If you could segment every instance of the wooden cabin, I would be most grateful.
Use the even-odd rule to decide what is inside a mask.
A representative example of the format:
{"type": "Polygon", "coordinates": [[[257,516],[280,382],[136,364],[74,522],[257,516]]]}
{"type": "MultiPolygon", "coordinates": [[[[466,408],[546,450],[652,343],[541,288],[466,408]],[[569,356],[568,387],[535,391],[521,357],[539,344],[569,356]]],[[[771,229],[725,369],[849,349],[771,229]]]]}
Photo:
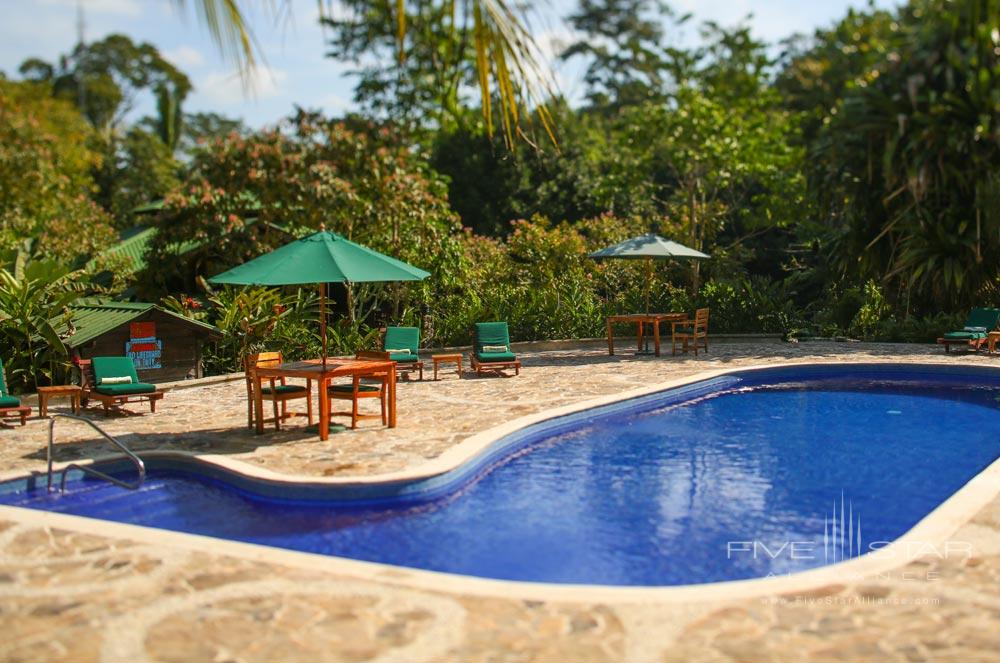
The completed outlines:
{"type": "Polygon", "coordinates": [[[133,359],[140,379],[151,384],[203,377],[202,350],[205,344],[219,335],[219,330],[211,325],[176,314],[150,303],[85,300],[72,306],[73,318],[70,327],[61,331],[73,359],[89,359],[96,356],[129,356],[133,359]]]}

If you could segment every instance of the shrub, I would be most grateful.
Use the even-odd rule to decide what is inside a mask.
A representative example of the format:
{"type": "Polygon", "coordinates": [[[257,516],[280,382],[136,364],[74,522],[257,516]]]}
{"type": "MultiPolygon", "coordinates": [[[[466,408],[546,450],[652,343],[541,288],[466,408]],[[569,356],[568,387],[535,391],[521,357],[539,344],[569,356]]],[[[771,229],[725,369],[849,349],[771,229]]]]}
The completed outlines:
{"type": "Polygon", "coordinates": [[[864,285],[862,303],[852,321],[848,330],[851,335],[866,339],[870,339],[883,335],[883,331],[886,326],[892,323],[891,310],[878,284],[874,280],[870,280],[864,285]]]}
{"type": "Polygon", "coordinates": [[[69,372],[68,351],[59,332],[70,326],[72,316],[69,306],[83,295],[87,287],[87,275],[49,260],[27,262],[16,260],[4,268],[0,268],[0,357],[4,362],[11,391],[17,392],[62,381],[69,372]]]}

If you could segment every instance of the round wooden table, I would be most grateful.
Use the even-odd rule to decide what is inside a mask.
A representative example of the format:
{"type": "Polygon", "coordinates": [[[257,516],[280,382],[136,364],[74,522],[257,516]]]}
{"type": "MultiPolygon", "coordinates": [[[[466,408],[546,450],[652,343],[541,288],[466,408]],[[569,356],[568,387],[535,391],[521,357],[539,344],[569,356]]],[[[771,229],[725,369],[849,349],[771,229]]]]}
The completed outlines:
{"type": "Polygon", "coordinates": [[[77,385],[55,385],[51,386],[38,387],[38,394],[39,416],[43,417],[47,416],[47,411],[48,401],[51,397],[66,396],[70,397],[72,409],[74,414],[79,414],[81,403],[81,387],[77,385]]]}

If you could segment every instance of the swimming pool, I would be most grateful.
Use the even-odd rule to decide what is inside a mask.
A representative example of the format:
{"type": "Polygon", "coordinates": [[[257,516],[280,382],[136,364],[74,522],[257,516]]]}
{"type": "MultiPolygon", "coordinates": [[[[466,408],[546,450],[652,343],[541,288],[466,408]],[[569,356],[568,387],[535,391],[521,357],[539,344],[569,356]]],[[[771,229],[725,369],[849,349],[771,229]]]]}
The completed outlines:
{"type": "Polygon", "coordinates": [[[408,484],[335,491],[313,485],[294,490],[174,461],[153,461],[144,487],[134,493],[71,473],[66,494],[45,494],[44,483],[21,480],[0,484],[0,503],[369,561],[497,579],[630,586],[705,583],[801,571],[861,555],[899,537],[1000,456],[1000,371],[967,367],[905,367],[890,365],[838,365],[782,368],[740,372],[537,424],[501,439],[476,460],[441,476],[408,484]]]}

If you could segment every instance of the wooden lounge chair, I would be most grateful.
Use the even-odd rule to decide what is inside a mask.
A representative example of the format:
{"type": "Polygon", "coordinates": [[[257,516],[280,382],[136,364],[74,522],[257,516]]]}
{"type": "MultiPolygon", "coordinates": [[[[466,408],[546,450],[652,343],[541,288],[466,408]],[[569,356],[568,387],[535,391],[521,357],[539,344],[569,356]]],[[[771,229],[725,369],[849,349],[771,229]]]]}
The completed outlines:
{"type": "Polygon", "coordinates": [[[17,417],[20,419],[20,425],[25,426],[27,417],[30,415],[31,408],[27,406],[22,406],[19,398],[10,395],[7,388],[2,360],[0,360],[0,422],[6,418],[17,417]]]}
{"type": "MultiPolygon", "coordinates": [[[[387,425],[387,406],[386,399],[388,375],[384,373],[360,374],[354,375],[350,383],[330,385],[327,391],[329,398],[337,400],[352,400],[352,407],[351,411],[330,412],[330,416],[351,416],[351,428],[356,429],[359,420],[374,419],[381,419],[383,425],[387,425]],[[379,398],[381,407],[381,415],[363,414],[359,412],[359,401],[365,398],[379,398]]],[[[356,359],[377,359],[386,360],[390,359],[390,352],[357,352],[356,359]]]]}
{"type": "Polygon", "coordinates": [[[708,353],[708,327],[710,308],[696,309],[694,320],[672,322],[672,355],[676,355],[679,343],[686,354],[693,345],[694,355],[697,356],[699,345],[704,348],[705,353],[708,353]]]}
{"type": "Polygon", "coordinates": [[[420,334],[418,327],[388,327],[383,330],[383,351],[387,353],[391,360],[397,362],[397,375],[405,376],[409,380],[409,374],[415,371],[419,371],[419,379],[423,381],[423,362],[419,357],[418,353],[420,334]]]}
{"type": "Polygon", "coordinates": [[[983,345],[987,344],[989,332],[997,330],[1000,320],[1000,309],[992,308],[975,308],[969,314],[965,322],[964,329],[945,333],[942,337],[937,339],[937,343],[945,346],[946,353],[950,351],[951,345],[966,346],[978,351],[983,345]]]}
{"type": "Polygon", "coordinates": [[[79,362],[82,378],[82,404],[85,408],[91,399],[99,401],[107,413],[112,407],[117,408],[123,404],[148,401],[150,405],[150,411],[155,413],[156,402],[164,397],[164,393],[154,385],[140,382],[133,361],[128,357],[94,357],[89,360],[83,360],[79,362]]]}
{"type": "MultiPolygon", "coordinates": [[[[284,377],[276,378],[270,377],[268,386],[261,386],[261,397],[263,401],[271,401],[273,408],[273,418],[264,418],[263,423],[273,422],[276,430],[280,430],[280,422],[291,417],[302,414],[288,411],[288,401],[301,398],[306,400],[308,424],[313,424],[313,415],[311,386],[312,380],[307,380],[307,385],[288,385],[284,377]]],[[[255,368],[276,366],[283,363],[283,357],[281,352],[264,352],[249,355],[245,361],[245,369],[248,405],[248,427],[254,428],[254,381],[253,376],[255,368]]]]}
{"type": "Polygon", "coordinates": [[[510,343],[508,326],[506,322],[476,323],[474,328],[473,349],[470,355],[472,369],[479,375],[486,371],[506,376],[503,371],[509,369],[515,369],[515,375],[519,375],[521,363],[510,349],[510,343]]]}

